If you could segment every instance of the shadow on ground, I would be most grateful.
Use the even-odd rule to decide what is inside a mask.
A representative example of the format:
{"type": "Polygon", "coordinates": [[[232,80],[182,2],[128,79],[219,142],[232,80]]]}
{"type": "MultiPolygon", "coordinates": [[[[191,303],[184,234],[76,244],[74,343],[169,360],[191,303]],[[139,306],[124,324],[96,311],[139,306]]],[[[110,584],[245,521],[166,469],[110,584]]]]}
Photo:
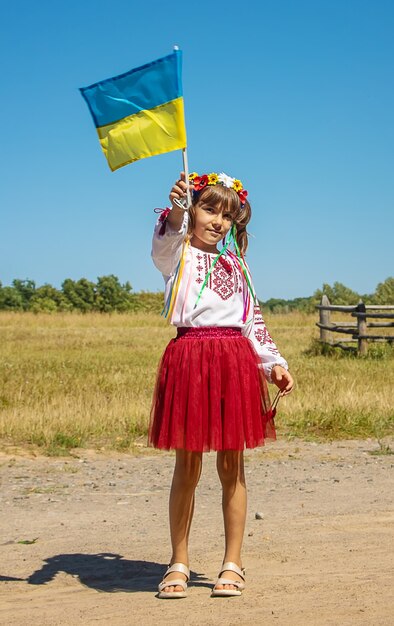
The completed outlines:
{"type": "MultiPolygon", "coordinates": [[[[30,585],[41,585],[50,582],[59,572],[63,572],[79,579],[82,584],[98,591],[109,592],[123,591],[136,592],[155,592],[168,565],[145,561],[123,559],[122,555],[110,553],[89,554],[76,553],[55,555],[45,559],[45,563],[42,567],[31,574],[25,581],[30,585]]],[[[209,580],[203,575],[192,571],[190,586],[198,586],[211,587],[209,580]]],[[[5,576],[0,576],[0,581],[24,580],[5,576]]]]}

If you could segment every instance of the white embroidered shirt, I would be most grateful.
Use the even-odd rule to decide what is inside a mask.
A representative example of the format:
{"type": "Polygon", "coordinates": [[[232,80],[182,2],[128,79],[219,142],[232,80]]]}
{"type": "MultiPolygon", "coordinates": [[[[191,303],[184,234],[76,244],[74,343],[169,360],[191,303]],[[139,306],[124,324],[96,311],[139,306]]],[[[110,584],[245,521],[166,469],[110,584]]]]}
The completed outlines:
{"type": "MultiPolygon", "coordinates": [[[[220,258],[215,265],[199,300],[198,297],[205,278],[217,254],[206,253],[190,245],[188,247],[178,295],[170,322],[177,327],[225,326],[241,328],[241,333],[251,341],[260,358],[267,380],[271,383],[271,370],[276,364],[288,369],[288,364],[279,352],[266,327],[257,300],[255,305],[251,304],[247,320],[243,322],[244,300],[248,288],[244,277],[234,260],[227,254],[224,259],[220,258]]],[[[179,231],[172,230],[169,224],[158,220],[155,227],[152,244],[152,258],[155,265],[163,275],[165,283],[165,297],[166,301],[174,282],[176,269],[182,254],[183,245],[188,225],[188,214],[185,210],[183,222],[179,231]]]]}

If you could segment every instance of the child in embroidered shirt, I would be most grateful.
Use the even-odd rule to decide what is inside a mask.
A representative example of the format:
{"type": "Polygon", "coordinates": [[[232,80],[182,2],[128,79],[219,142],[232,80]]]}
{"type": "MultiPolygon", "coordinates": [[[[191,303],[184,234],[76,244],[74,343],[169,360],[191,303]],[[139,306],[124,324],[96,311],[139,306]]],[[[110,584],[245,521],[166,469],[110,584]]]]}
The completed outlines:
{"type": "Polygon", "coordinates": [[[294,384],[286,362],[277,349],[264,323],[244,256],[247,246],[246,227],[252,215],[246,192],[240,181],[225,174],[191,175],[189,182],[183,172],[170,191],[172,208],[163,212],[156,225],[153,239],[152,256],[156,267],[162,272],[165,282],[166,313],[177,328],[177,337],[169,342],[160,364],[154,396],[149,434],[149,442],[158,449],[176,449],[176,459],[169,504],[169,513],[172,554],[170,565],[159,587],[159,598],[185,598],[189,575],[188,540],[194,508],[194,494],[201,472],[203,451],[217,450],[217,468],[222,487],[222,501],[225,535],[225,553],[218,579],[212,591],[213,596],[240,596],[245,585],[245,574],[242,568],[241,551],[246,515],[246,490],[242,450],[264,444],[264,438],[275,438],[274,414],[267,390],[267,381],[277,385],[281,396],[289,394],[294,384]],[[183,210],[178,203],[186,198],[188,185],[193,194],[190,210],[183,210]]]}

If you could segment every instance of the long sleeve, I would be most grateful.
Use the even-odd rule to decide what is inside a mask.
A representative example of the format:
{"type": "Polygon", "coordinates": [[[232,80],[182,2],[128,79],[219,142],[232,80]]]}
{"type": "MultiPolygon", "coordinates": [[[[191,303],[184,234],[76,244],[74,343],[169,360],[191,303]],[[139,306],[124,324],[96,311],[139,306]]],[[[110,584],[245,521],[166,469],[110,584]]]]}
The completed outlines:
{"type": "Polygon", "coordinates": [[[243,335],[248,338],[252,343],[261,360],[265,375],[268,381],[272,383],[271,376],[272,368],[277,365],[284,367],[287,371],[288,367],[286,360],[282,357],[271,336],[265,324],[259,305],[255,304],[251,318],[247,322],[243,329],[243,335]]]}
{"type": "Polygon", "coordinates": [[[155,227],[152,242],[152,257],[154,264],[161,273],[165,276],[171,276],[174,272],[181,256],[183,243],[187,232],[188,222],[188,212],[185,211],[181,228],[177,231],[172,229],[165,219],[158,218],[155,227]]]}

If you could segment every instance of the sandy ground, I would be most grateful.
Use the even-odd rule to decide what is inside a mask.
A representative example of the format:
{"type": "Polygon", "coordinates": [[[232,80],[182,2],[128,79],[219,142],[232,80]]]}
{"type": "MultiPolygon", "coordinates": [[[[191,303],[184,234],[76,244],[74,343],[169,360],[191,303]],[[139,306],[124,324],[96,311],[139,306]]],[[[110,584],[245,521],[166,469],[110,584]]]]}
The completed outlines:
{"type": "Polygon", "coordinates": [[[1,548],[0,623],[6,625],[38,625],[143,624],[207,625],[214,624],[339,625],[394,625],[393,491],[392,474],[394,455],[372,454],[380,449],[378,442],[369,440],[319,444],[279,441],[246,453],[249,507],[244,547],[247,588],[241,598],[210,599],[210,588],[222,561],[223,537],[219,485],[215,469],[215,454],[204,455],[204,470],[197,492],[196,510],[191,539],[191,563],[193,575],[186,600],[165,601],[156,598],[156,588],[169,556],[167,520],[167,502],[174,456],[141,449],[140,455],[101,454],[80,450],[71,458],[50,458],[3,454],[1,458],[1,548]]]}

